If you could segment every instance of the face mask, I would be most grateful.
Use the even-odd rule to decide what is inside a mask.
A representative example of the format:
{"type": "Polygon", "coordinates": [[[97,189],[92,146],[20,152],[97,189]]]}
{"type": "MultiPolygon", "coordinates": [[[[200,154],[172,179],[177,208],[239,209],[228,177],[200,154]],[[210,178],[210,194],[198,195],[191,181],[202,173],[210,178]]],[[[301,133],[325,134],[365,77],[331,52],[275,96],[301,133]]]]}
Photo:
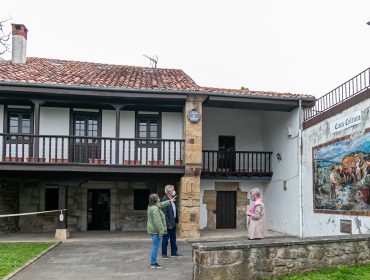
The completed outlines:
{"type": "Polygon", "coordinates": [[[251,199],[253,201],[255,201],[255,197],[252,196],[251,199]]]}
{"type": "Polygon", "coordinates": [[[176,191],[173,191],[172,193],[172,197],[176,196],[176,191]]]}
{"type": "Polygon", "coordinates": [[[160,201],[159,197],[157,200],[157,203],[161,202],[160,201]]]}

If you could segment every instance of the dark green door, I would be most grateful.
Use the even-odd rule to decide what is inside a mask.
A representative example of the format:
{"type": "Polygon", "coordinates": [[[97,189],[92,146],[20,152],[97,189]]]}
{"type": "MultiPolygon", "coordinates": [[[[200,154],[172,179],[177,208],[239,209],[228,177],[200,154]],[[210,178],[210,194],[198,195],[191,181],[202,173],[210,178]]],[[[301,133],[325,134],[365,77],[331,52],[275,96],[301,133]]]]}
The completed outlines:
{"type": "Polygon", "coordinates": [[[90,189],[88,192],[88,230],[110,230],[110,190],[90,189]]]}
{"type": "Polygon", "coordinates": [[[216,227],[217,229],[228,228],[236,228],[236,192],[234,191],[217,191],[216,210],[216,227]]]}

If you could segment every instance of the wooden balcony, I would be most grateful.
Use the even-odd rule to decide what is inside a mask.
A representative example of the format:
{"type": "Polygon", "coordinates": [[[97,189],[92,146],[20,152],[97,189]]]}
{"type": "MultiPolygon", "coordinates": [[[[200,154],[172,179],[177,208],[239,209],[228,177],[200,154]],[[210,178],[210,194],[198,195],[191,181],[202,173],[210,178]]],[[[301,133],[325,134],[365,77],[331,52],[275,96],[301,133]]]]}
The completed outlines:
{"type": "Polygon", "coordinates": [[[29,171],[40,170],[40,166],[44,170],[60,171],[125,172],[134,172],[138,171],[146,173],[166,172],[173,173],[183,173],[184,168],[183,164],[184,152],[184,140],[162,139],[111,138],[104,137],[65,136],[45,135],[11,134],[0,134],[1,159],[0,170],[25,170],[29,171]]]}
{"type": "Polygon", "coordinates": [[[273,174],[271,167],[271,160],[272,152],[246,151],[220,151],[204,150],[203,153],[202,178],[220,177],[231,178],[245,178],[256,177],[266,179],[270,179],[273,174]]]}

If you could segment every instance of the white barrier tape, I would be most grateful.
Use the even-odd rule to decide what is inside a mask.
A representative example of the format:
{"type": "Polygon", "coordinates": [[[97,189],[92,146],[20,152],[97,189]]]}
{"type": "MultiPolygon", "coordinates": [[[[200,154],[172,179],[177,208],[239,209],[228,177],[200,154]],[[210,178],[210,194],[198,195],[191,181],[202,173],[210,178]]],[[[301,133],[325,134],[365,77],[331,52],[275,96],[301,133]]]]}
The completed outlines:
{"type": "Polygon", "coordinates": [[[23,216],[30,215],[34,215],[46,213],[59,212],[65,211],[69,209],[61,209],[59,210],[52,210],[48,211],[34,212],[24,213],[14,214],[10,214],[0,215],[0,218],[9,217],[23,216]]]}

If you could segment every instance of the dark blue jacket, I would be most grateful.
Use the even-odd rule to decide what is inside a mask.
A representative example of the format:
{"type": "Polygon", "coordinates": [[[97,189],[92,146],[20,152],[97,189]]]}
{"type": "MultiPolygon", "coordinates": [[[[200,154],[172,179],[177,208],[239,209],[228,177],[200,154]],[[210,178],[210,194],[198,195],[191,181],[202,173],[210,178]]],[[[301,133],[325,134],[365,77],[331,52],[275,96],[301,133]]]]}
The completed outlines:
{"type": "MultiPolygon", "coordinates": [[[[176,217],[174,217],[174,212],[172,206],[172,202],[170,205],[161,209],[165,215],[166,220],[167,228],[171,229],[175,228],[175,227],[178,222],[178,214],[177,207],[176,210],[176,217]]],[[[165,201],[169,200],[169,198],[166,194],[161,201],[165,201]]],[[[175,206],[176,207],[176,203],[175,206]]]]}

